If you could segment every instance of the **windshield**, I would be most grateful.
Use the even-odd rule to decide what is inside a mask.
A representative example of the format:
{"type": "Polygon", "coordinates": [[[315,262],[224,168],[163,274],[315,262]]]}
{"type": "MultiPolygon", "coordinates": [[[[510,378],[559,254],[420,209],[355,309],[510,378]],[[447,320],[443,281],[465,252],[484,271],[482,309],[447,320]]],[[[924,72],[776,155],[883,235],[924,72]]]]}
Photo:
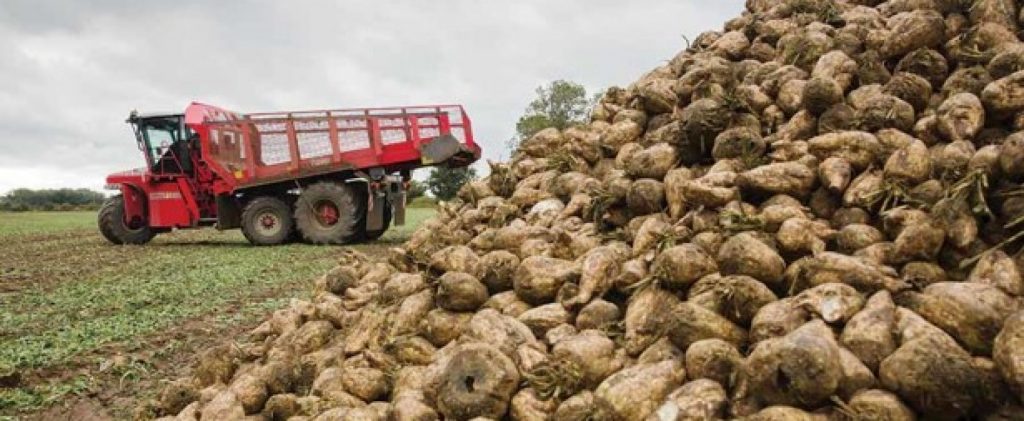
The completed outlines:
{"type": "Polygon", "coordinates": [[[154,173],[179,173],[191,171],[192,163],[190,158],[191,150],[190,139],[194,138],[194,132],[183,123],[183,115],[175,115],[144,117],[137,117],[133,115],[129,120],[133,127],[139,147],[145,154],[148,165],[154,173]]]}
{"type": "Polygon", "coordinates": [[[141,147],[146,153],[148,162],[151,166],[156,163],[178,142],[184,140],[182,132],[181,116],[168,116],[164,117],[155,117],[143,118],[136,121],[136,133],[141,147]]]}

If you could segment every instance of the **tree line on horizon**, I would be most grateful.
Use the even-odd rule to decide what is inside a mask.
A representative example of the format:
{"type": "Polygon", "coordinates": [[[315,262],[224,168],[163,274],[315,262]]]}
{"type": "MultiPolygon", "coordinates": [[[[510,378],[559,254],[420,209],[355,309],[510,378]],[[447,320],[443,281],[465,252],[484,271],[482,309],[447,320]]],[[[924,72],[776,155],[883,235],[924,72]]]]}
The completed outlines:
{"type": "Polygon", "coordinates": [[[0,211],[20,212],[29,211],[62,211],[85,210],[96,210],[101,206],[106,197],[102,192],[84,188],[73,189],[69,188],[51,189],[41,189],[37,190],[24,188],[19,188],[0,196],[0,211]]]}

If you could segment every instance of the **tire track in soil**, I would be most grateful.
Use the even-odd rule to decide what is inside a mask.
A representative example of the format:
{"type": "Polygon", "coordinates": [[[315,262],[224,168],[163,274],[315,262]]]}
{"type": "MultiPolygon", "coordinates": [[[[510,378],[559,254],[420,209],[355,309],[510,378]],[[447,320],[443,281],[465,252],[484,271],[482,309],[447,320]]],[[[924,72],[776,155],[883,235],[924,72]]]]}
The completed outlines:
{"type": "Polygon", "coordinates": [[[0,262],[0,294],[8,295],[28,289],[45,290],[57,287],[63,283],[93,276],[98,273],[117,269],[136,260],[147,252],[144,247],[134,246],[112,246],[99,235],[89,230],[75,230],[66,232],[5,238],[0,246],[0,254],[3,258],[0,262]]]}

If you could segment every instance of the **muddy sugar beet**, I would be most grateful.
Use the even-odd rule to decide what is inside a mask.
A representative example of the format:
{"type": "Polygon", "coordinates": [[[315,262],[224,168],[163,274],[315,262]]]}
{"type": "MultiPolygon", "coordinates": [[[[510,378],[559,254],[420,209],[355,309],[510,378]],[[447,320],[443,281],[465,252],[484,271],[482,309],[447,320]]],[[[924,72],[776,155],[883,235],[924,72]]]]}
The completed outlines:
{"type": "Polygon", "coordinates": [[[564,130],[547,129],[524,141],[509,162],[491,163],[491,176],[469,183],[405,244],[374,260],[350,250],[316,285],[313,296],[276,311],[242,343],[219,346],[200,354],[191,375],[170,382],[139,410],[140,417],[173,419],[354,420],[868,420],[1024,419],[1024,310],[1021,306],[1024,224],[1024,46],[1018,34],[1024,25],[1020,2],[1002,0],[953,1],[749,0],[742,15],[692,40],[685,49],[629,86],[610,88],[592,110],[590,122],[564,130]]]}

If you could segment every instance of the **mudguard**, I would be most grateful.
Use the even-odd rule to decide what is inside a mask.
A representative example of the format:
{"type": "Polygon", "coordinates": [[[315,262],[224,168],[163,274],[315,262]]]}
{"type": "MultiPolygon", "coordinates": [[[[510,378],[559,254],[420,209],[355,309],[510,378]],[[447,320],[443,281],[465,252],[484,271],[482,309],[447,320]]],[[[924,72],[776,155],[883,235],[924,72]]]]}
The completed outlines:
{"type": "Polygon", "coordinates": [[[420,144],[421,160],[422,165],[429,165],[446,164],[452,167],[459,167],[466,166],[480,158],[480,151],[479,147],[471,148],[461,142],[455,137],[449,134],[440,136],[428,142],[420,144]]]}

